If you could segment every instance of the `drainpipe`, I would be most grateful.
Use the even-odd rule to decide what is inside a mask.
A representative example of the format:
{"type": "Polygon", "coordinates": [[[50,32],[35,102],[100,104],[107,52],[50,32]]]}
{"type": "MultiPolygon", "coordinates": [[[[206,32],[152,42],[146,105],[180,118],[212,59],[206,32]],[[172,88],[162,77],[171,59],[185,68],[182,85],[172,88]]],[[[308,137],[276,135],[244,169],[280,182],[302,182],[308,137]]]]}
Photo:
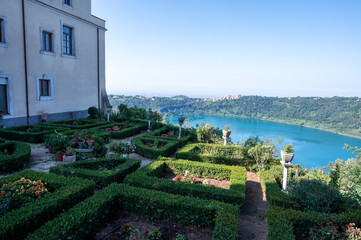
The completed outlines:
{"type": "Polygon", "coordinates": [[[25,0],[22,0],[22,11],[23,29],[23,36],[24,54],[24,61],[25,79],[26,97],[26,113],[27,113],[26,117],[27,121],[27,125],[29,125],[29,108],[28,89],[28,73],[27,60],[27,56],[26,39],[26,35],[25,16],[25,0]]]}
{"type": "Polygon", "coordinates": [[[98,86],[97,85],[98,95],[98,109],[102,108],[101,107],[100,94],[100,58],[99,54],[100,55],[99,38],[99,28],[97,28],[97,74],[98,74],[97,78],[97,82],[98,86]]]}

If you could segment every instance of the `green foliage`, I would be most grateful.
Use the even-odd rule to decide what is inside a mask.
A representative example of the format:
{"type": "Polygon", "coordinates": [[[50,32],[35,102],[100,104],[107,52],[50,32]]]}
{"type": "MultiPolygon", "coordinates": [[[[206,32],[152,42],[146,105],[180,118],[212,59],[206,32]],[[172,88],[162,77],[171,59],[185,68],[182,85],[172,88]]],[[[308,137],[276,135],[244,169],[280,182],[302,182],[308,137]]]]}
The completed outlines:
{"type": "Polygon", "coordinates": [[[123,121],[128,120],[131,116],[131,112],[126,105],[122,104],[119,104],[118,107],[118,117],[119,117],[118,121],[123,121]]]}
{"type": "Polygon", "coordinates": [[[309,234],[309,239],[312,240],[327,240],[342,239],[346,239],[346,237],[344,233],[343,234],[343,229],[341,229],[337,226],[336,222],[331,220],[331,221],[326,223],[322,222],[316,226],[310,229],[309,234]]]}
{"type": "Polygon", "coordinates": [[[7,151],[9,155],[6,155],[0,154],[0,172],[9,172],[23,168],[25,165],[29,163],[30,159],[30,157],[31,149],[29,144],[20,142],[10,141],[11,142],[0,143],[0,152],[7,151]]]}
{"type": "Polygon", "coordinates": [[[50,168],[50,172],[66,176],[75,177],[85,178],[90,179],[94,181],[101,186],[105,186],[113,182],[121,182],[127,174],[133,172],[139,168],[141,161],[137,159],[119,158],[109,159],[103,158],[93,160],[85,160],[50,168]]]}
{"type": "Polygon", "coordinates": [[[45,135],[51,134],[57,132],[55,131],[59,132],[68,130],[68,128],[61,127],[47,126],[40,124],[39,125],[31,126],[24,126],[0,129],[0,137],[7,138],[5,139],[12,140],[25,142],[36,143],[40,143],[44,142],[44,139],[45,135]],[[33,131],[34,128],[36,128],[36,131],[33,131]]]}
{"type": "Polygon", "coordinates": [[[124,182],[131,185],[143,188],[158,190],[170,193],[207,199],[211,199],[230,203],[241,206],[244,202],[245,194],[246,174],[247,172],[245,168],[241,167],[204,163],[181,160],[173,160],[169,158],[159,158],[158,160],[135,172],[127,176],[124,182]],[[183,182],[178,182],[165,179],[162,178],[163,174],[170,169],[176,174],[180,174],[189,171],[189,173],[197,177],[206,177],[221,180],[230,180],[230,189],[223,189],[210,186],[194,184],[191,185],[183,182]]]}
{"type": "Polygon", "coordinates": [[[197,126],[196,131],[197,141],[201,143],[215,143],[220,140],[221,135],[219,133],[219,129],[209,124],[206,124],[202,123],[201,125],[197,126]]]}
{"type": "Polygon", "coordinates": [[[287,144],[289,145],[284,145],[283,147],[283,151],[287,153],[294,153],[293,146],[293,144],[287,144]]]}
{"type": "Polygon", "coordinates": [[[273,159],[273,155],[274,151],[273,147],[270,145],[264,145],[260,143],[256,143],[254,147],[253,147],[248,150],[248,154],[255,159],[256,165],[256,170],[259,171],[265,168],[269,165],[273,159]]]}
{"type": "Polygon", "coordinates": [[[290,196],[294,199],[297,205],[297,208],[303,211],[313,211],[325,213],[333,213],[342,212],[347,209],[347,201],[343,197],[341,193],[335,188],[322,182],[323,181],[302,179],[298,181],[292,181],[289,185],[288,191],[290,196]]]}
{"type": "Polygon", "coordinates": [[[45,137],[45,145],[50,149],[51,149],[56,152],[59,151],[64,151],[69,144],[70,140],[70,137],[66,136],[65,134],[56,132],[56,133],[45,137]]]}
{"type": "Polygon", "coordinates": [[[179,143],[177,141],[163,140],[159,140],[154,138],[138,137],[140,138],[135,138],[131,140],[132,143],[135,147],[135,151],[142,156],[147,158],[154,159],[158,158],[160,156],[167,157],[175,153],[178,148],[179,143]],[[156,148],[147,145],[148,142],[152,144],[156,142],[163,145],[163,146],[159,147],[160,145],[156,148]]]}
{"type": "Polygon", "coordinates": [[[219,202],[175,195],[156,191],[138,188],[126,185],[113,183],[97,194],[80,203],[68,211],[60,215],[55,219],[48,222],[32,234],[28,236],[27,240],[37,239],[38,240],[44,239],[48,240],[63,239],[86,239],[91,238],[99,226],[103,225],[106,221],[107,217],[118,209],[123,209],[138,214],[144,214],[154,219],[162,219],[170,221],[175,221],[184,224],[193,224],[199,226],[215,226],[212,235],[212,240],[234,240],[238,239],[238,217],[240,212],[238,207],[219,202]]]}
{"type": "Polygon", "coordinates": [[[88,114],[91,116],[88,116],[92,119],[97,119],[98,115],[98,113],[99,113],[97,108],[93,106],[94,107],[89,107],[88,110],[88,114]]]}
{"type": "Polygon", "coordinates": [[[132,107],[129,108],[129,109],[131,113],[130,119],[142,119],[146,120],[147,118],[147,110],[143,108],[139,108],[136,106],[132,107]]]}
{"type": "Polygon", "coordinates": [[[105,132],[109,133],[111,138],[114,139],[121,139],[125,138],[139,134],[143,129],[144,131],[144,124],[140,124],[128,123],[125,122],[121,123],[116,123],[104,125],[103,126],[90,129],[92,131],[105,132]],[[113,129],[119,129],[115,131],[113,129]]]}
{"type": "Polygon", "coordinates": [[[25,206],[7,213],[5,216],[0,217],[0,239],[10,239],[14,240],[19,239],[24,239],[26,235],[33,231],[62,212],[68,209],[92,195],[96,184],[92,181],[78,178],[68,178],[61,176],[57,176],[54,174],[37,172],[29,170],[21,172],[17,173],[11,176],[0,179],[0,185],[6,184],[10,182],[14,182],[23,177],[32,180],[40,180],[45,183],[47,183],[47,187],[50,193],[47,197],[35,200],[25,206]]]}
{"type": "Polygon", "coordinates": [[[70,129],[75,129],[73,130],[80,129],[86,129],[93,128],[104,125],[109,124],[109,122],[103,120],[85,119],[71,119],[67,120],[59,121],[42,123],[39,125],[44,126],[50,126],[54,128],[63,127],[70,129]]]}
{"type": "Polygon", "coordinates": [[[300,97],[287,98],[256,96],[243,96],[237,99],[228,99],[220,101],[208,101],[198,98],[183,98],[177,99],[165,97],[161,97],[143,98],[127,96],[121,96],[115,99],[110,98],[111,104],[117,104],[121,103],[130,106],[136,105],[143,108],[151,108],[157,110],[161,110],[163,114],[167,114],[202,115],[235,116],[239,117],[258,118],[298,124],[308,126],[328,129],[332,131],[346,133],[361,136],[360,132],[361,126],[361,115],[358,113],[361,108],[361,101],[356,97],[338,97],[326,98],[300,97]]]}
{"type": "Polygon", "coordinates": [[[0,143],[4,143],[6,140],[2,138],[0,138],[0,143]]]}
{"type": "Polygon", "coordinates": [[[148,120],[150,120],[150,129],[153,130],[160,127],[161,126],[162,118],[160,111],[156,112],[157,111],[152,111],[151,107],[150,109],[149,107],[147,115],[148,120]]]}
{"type": "Polygon", "coordinates": [[[161,237],[162,233],[160,229],[156,227],[152,227],[152,228],[147,235],[146,239],[149,240],[157,240],[161,239],[161,237]]]}
{"type": "Polygon", "coordinates": [[[144,137],[157,138],[157,139],[166,140],[178,141],[179,143],[179,147],[183,147],[185,145],[190,141],[194,140],[195,136],[194,132],[192,130],[186,129],[182,129],[182,135],[180,139],[172,137],[165,137],[167,133],[173,132],[173,135],[179,135],[179,128],[170,126],[168,125],[152,131],[144,135],[144,137]]]}

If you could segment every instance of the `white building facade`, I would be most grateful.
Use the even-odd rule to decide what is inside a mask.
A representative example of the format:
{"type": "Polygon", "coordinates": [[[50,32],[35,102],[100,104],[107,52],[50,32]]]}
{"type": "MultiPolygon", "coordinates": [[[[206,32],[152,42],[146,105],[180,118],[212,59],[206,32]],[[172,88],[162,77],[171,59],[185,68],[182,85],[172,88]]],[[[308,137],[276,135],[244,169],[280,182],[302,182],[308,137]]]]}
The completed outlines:
{"type": "Polygon", "coordinates": [[[39,123],[43,113],[47,113],[49,121],[83,117],[87,117],[87,109],[91,106],[102,107],[105,88],[105,21],[101,19],[91,15],[91,0],[0,0],[0,110],[3,117],[2,124],[6,127],[39,123]]]}

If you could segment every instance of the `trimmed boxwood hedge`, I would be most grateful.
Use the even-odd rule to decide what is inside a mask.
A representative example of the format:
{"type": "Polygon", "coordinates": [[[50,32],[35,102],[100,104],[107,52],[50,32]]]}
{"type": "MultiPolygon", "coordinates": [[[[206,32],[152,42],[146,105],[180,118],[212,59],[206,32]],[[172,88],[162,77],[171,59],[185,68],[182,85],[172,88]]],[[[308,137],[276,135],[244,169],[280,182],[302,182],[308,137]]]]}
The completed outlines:
{"type": "Polygon", "coordinates": [[[63,239],[90,239],[96,232],[98,228],[106,223],[106,219],[114,213],[117,209],[121,209],[132,212],[136,214],[144,214],[155,219],[162,219],[170,221],[174,221],[185,224],[192,224],[200,226],[214,226],[212,237],[213,240],[234,240],[238,239],[238,219],[240,212],[239,208],[233,205],[222,203],[218,201],[206,200],[190,197],[186,197],[157,191],[139,188],[126,185],[113,183],[94,196],[80,203],[68,211],[60,215],[55,219],[47,223],[32,234],[28,236],[27,240],[44,239],[48,240],[63,239]]]}
{"type": "Polygon", "coordinates": [[[0,146],[0,151],[4,151],[5,148],[10,154],[8,155],[1,155],[0,153],[0,172],[9,172],[23,168],[30,160],[31,148],[29,144],[20,142],[10,141],[9,142],[1,143],[0,146]]]}
{"type": "Polygon", "coordinates": [[[175,152],[177,151],[179,143],[176,141],[165,140],[161,140],[153,138],[138,137],[131,140],[132,144],[136,145],[135,146],[135,151],[142,156],[147,158],[154,159],[158,158],[160,156],[167,157],[171,155],[175,152]],[[165,145],[158,149],[155,149],[146,145],[145,142],[149,142],[154,143],[154,141],[157,141],[165,145]]]}
{"type": "Polygon", "coordinates": [[[349,211],[339,214],[327,214],[316,212],[305,212],[294,209],[295,203],[290,197],[282,192],[276,180],[274,173],[267,171],[262,171],[260,174],[262,187],[266,193],[267,200],[269,207],[267,211],[268,233],[270,240],[279,239],[293,240],[299,237],[303,237],[307,238],[309,229],[323,222],[329,222],[331,219],[336,221],[337,224],[345,226],[346,224],[353,223],[357,226],[361,226],[361,209],[350,209],[349,211]]]}
{"type": "Polygon", "coordinates": [[[73,163],[50,168],[50,172],[67,176],[74,177],[72,176],[90,179],[94,181],[99,185],[104,186],[109,184],[113,182],[122,182],[126,175],[135,171],[140,167],[141,162],[139,159],[121,158],[115,158],[111,159],[103,158],[93,160],[87,160],[75,162],[73,163]]]}
{"type": "Polygon", "coordinates": [[[60,132],[64,131],[69,130],[69,128],[59,127],[40,125],[35,125],[33,126],[25,126],[6,128],[0,129],[0,136],[9,140],[14,140],[23,142],[36,143],[41,143],[45,140],[44,136],[47,135],[54,133],[55,131],[60,132]],[[36,127],[42,129],[42,131],[33,132],[29,132],[26,130],[32,127],[36,127]]]}
{"type": "Polygon", "coordinates": [[[227,149],[227,151],[231,151],[236,148],[238,149],[241,147],[233,146],[225,146],[214,144],[199,143],[195,143],[193,144],[189,144],[184,147],[176,152],[175,157],[175,158],[180,159],[185,159],[195,161],[212,163],[219,164],[232,165],[236,165],[247,166],[254,165],[254,160],[248,159],[239,159],[213,156],[209,154],[203,154],[194,152],[197,148],[204,147],[213,147],[217,148],[221,150],[223,149],[227,149]]]}
{"type": "Polygon", "coordinates": [[[197,197],[200,198],[217,200],[242,206],[245,196],[245,190],[247,178],[247,170],[243,167],[232,166],[204,163],[182,160],[174,160],[167,158],[159,158],[158,160],[135,172],[127,176],[124,182],[130,185],[145,188],[157,190],[180,195],[197,197]],[[230,189],[223,189],[205,185],[180,182],[173,181],[161,178],[167,169],[171,169],[176,174],[181,174],[188,170],[189,172],[197,177],[206,177],[221,180],[230,180],[230,189]]]}
{"type": "Polygon", "coordinates": [[[1,217],[0,218],[0,239],[24,239],[27,235],[35,230],[48,221],[52,219],[62,212],[67,210],[79,202],[80,202],[92,195],[96,185],[93,181],[77,178],[70,178],[49,173],[36,172],[31,170],[27,170],[15,174],[11,176],[0,179],[0,185],[19,180],[22,177],[33,180],[41,180],[47,183],[47,188],[51,193],[45,198],[38,199],[18,209],[12,211],[1,217]]]}
{"type": "Polygon", "coordinates": [[[2,138],[0,138],[0,143],[4,143],[6,140],[2,138]]]}
{"type": "Polygon", "coordinates": [[[144,131],[144,126],[143,124],[127,123],[123,122],[121,123],[115,123],[104,125],[100,127],[93,128],[90,130],[101,132],[107,132],[109,133],[111,138],[116,139],[121,139],[125,138],[139,134],[143,129],[144,131]],[[124,129],[120,129],[119,131],[107,131],[104,129],[109,128],[116,126],[126,126],[124,125],[128,126],[128,127],[124,129]]]}
{"type": "Polygon", "coordinates": [[[163,140],[167,140],[178,141],[179,143],[179,147],[183,147],[185,145],[190,141],[194,140],[195,136],[192,132],[186,129],[182,129],[182,134],[186,133],[184,134],[187,134],[179,139],[178,138],[166,137],[161,137],[161,134],[164,134],[170,131],[179,131],[179,129],[178,127],[168,126],[164,126],[164,127],[157,129],[146,134],[142,137],[148,137],[155,138],[163,140]]]}
{"type": "Polygon", "coordinates": [[[71,129],[87,129],[97,127],[103,125],[109,124],[109,122],[90,119],[70,119],[68,120],[58,121],[42,123],[40,124],[46,126],[61,127],[65,127],[71,129]],[[78,121],[81,122],[81,125],[72,125],[73,120],[74,121],[78,121]]]}

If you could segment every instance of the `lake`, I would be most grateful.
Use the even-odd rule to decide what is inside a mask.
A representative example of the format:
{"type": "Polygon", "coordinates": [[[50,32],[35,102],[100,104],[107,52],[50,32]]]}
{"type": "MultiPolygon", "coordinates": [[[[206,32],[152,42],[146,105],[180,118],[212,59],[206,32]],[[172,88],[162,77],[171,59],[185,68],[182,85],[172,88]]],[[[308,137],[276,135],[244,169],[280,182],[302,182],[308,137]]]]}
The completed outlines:
{"type": "MultiPolygon", "coordinates": [[[[285,124],[262,120],[246,118],[228,117],[214,116],[194,115],[186,116],[186,118],[190,120],[190,126],[194,127],[202,122],[209,123],[219,128],[223,129],[225,125],[230,125],[231,135],[232,142],[240,142],[240,140],[245,140],[251,136],[256,136],[276,139],[277,137],[285,139],[284,140],[281,145],[285,145],[291,143],[294,145],[295,155],[293,163],[302,165],[308,168],[317,168],[326,167],[330,161],[334,161],[337,159],[341,159],[346,160],[355,156],[352,152],[348,152],[342,148],[346,143],[352,146],[357,146],[361,147],[361,139],[358,139],[320,130],[305,127],[296,125],[285,124]]],[[[173,116],[173,124],[178,124],[178,116],[173,116]]]]}

